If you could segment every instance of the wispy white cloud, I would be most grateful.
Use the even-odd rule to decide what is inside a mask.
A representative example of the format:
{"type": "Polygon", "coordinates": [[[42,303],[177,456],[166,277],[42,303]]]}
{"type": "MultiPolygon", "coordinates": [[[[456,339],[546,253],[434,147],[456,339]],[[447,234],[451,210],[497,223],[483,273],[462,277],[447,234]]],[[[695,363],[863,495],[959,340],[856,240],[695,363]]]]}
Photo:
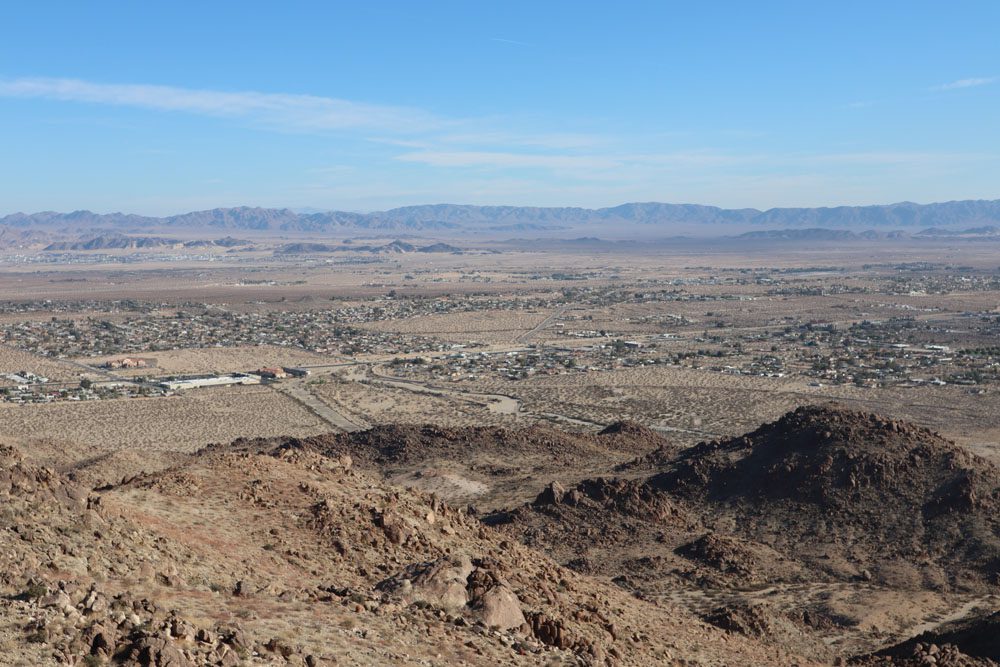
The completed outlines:
{"type": "Polygon", "coordinates": [[[106,84],[74,79],[52,78],[0,79],[0,97],[35,98],[132,107],[165,111],[183,112],[219,117],[241,118],[281,129],[303,131],[362,129],[396,132],[424,131],[446,124],[442,120],[419,110],[362,103],[341,99],[309,95],[247,91],[233,92],[140,84],[106,84]]]}
{"type": "Polygon", "coordinates": [[[420,163],[440,167],[485,167],[518,168],[581,169],[594,169],[613,168],[621,164],[617,159],[603,156],[542,154],[489,151],[438,151],[429,150],[409,152],[396,156],[399,161],[420,163]]]}
{"type": "Polygon", "coordinates": [[[707,150],[699,150],[681,151],[641,154],[630,154],[623,159],[631,164],[685,169],[690,168],[729,167],[762,162],[770,159],[774,156],[763,154],[727,152],[707,150]]]}
{"type": "MultiPolygon", "coordinates": [[[[715,167],[745,164],[768,159],[773,156],[753,154],[736,154],[705,150],[698,150],[673,152],[637,153],[616,151],[609,146],[603,151],[590,151],[586,152],[562,151],[539,152],[432,148],[408,152],[395,156],[396,160],[441,167],[542,168],[564,170],[605,170],[618,169],[629,166],[663,168],[715,167]]],[[[458,142],[459,137],[447,137],[448,141],[458,142]]],[[[518,143],[500,141],[496,143],[518,143]]]]}
{"type": "Polygon", "coordinates": [[[769,156],[728,154],[708,151],[672,152],[642,154],[609,152],[580,154],[568,153],[547,153],[504,151],[448,150],[422,150],[400,154],[394,158],[399,161],[419,163],[437,167],[486,167],[502,169],[515,168],[537,168],[557,170],[592,171],[601,172],[629,167],[660,168],[664,169],[702,167],[719,167],[745,164],[768,159],[769,156]]]}
{"type": "Polygon", "coordinates": [[[503,43],[520,46],[525,46],[529,47],[533,46],[532,44],[520,41],[504,38],[497,37],[493,37],[489,39],[491,41],[503,43]]]}
{"type": "Polygon", "coordinates": [[[435,140],[443,143],[467,146],[485,145],[516,146],[527,146],[539,148],[558,149],[576,149],[597,147],[608,143],[608,138],[591,134],[555,132],[547,133],[516,132],[494,129],[485,129],[466,132],[438,135],[435,140]]]}
{"type": "Polygon", "coordinates": [[[413,149],[431,149],[437,146],[462,146],[463,150],[502,147],[531,147],[558,150],[578,149],[607,143],[608,137],[564,132],[519,132],[512,129],[508,118],[447,118],[418,109],[372,104],[322,96],[250,91],[222,91],[147,84],[112,84],[65,78],[0,78],[0,97],[29,98],[185,113],[214,117],[238,119],[249,124],[276,130],[307,132],[338,131],[363,131],[371,133],[363,138],[370,142],[413,149]]]}
{"type": "MultiPolygon", "coordinates": [[[[401,106],[377,105],[329,97],[282,93],[236,92],[141,84],[110,84],[63,78],[0,78],[0,97],[38,99],[114,106],[228,119],[237,124],[274,130],[313,133],[323,136],[344,134],[370,145],[337,157],[338,161],[358,159],[357,164],[335,164],[303,174],[303,192],[313,189],[330,197],[348,197],[352,187],[384,198],[408,195],[415,198],[463,190],[455,184],[476,182],[483,193],[500,183],[512,183],[510,193],[529,193],[524,183],[536,183],[541,192],[645,193],[645,199],[666,187],[691,189],[690,199],[703,187],[708,194],[744,182],[751,189],[752,178],[785,179],[816,177],[839,183],[878,171],[904,174],[910,179],[949,173],[990,172],[980,167],[984,160],[999,161],[999,156],[896,150],[853,152],[847,147],[838,152],[783,152],[757,140],[759,133],[716,130],[712,133],[624,130],[602,134],[575,133],[579,125],[526,117],[453,118],[401,106]],[[454,169],[443,183],[437,169],[454,169]]],[[[1000,79],[957,80],[943,89],[968,88],[1000,79]]]]}
{"type": "Polygon", "coordinates": [[[968,88],[988,85],[999,81],[998,77],[981,77],[977,78],[969,78],[961,79],[934,87],[933,90],[944,91],[968,88]]]}
{"type": "Polygon", "coordinates": [[[986,153],[928,152],[918,151],[867,151],[865,152],[851,152],[816,154],[804,154],[789,156],[787,160],[789,164],[813,165],[884,166],[915,167],[931,167],[943,165],[968,164],[984,161],[997,160],[997,155],[986,153]]]}
{"type": "Polygon", "coordinates": [[[967,164],[998,159],[996,155],[985,153],[947,153],[908,151],[885,151],[822,153],[742,153],[705,150],[698,151],[647,153],[619,153],[615,152],[579,154],[456,150],[419,150],[394,156],[397,161],[418,163],[433,167],[456,168],[466,167],[489,168],[500,170],[534,168],[571,172],[579,179],[593,178],[613,181],[655,174],[698,172],[704,174],[730,173],[734,170],[795,171],[842,167],[889,166],[913,168],[926,168],[947,165],[967,164]]]}

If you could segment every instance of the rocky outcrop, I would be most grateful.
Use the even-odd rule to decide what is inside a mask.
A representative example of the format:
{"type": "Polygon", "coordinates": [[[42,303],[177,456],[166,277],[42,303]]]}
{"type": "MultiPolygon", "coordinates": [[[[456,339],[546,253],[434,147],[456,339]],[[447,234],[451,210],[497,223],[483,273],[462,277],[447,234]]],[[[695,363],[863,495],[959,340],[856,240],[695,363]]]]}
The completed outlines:
{"type": "Polygon", "coordinates": [[[402,572],[378,584],[377,589],[408,604],[424,604],[453,613],[463,613],[487,626],[505,630],[519,628],[526,623],[520,601],[507,581],[480,561],[480,565],[476,565],[466,556],[455,556],[426,563],[420,563],[409,566],[402,572]]]}
{"type": "Polygon", "coordinates": [[[194,667],[202,665],[215,665],[234,667],[242,663],[242,657],[253,650],[266,654],[268,647],[248,641],[242,628],[220,624],[212,628],[200,627],[147,599],[135,599],[125,594],[110,596],[95,586],[85,589],[66,581],[59,581],[50,590],[38,581],[33,584],[49,591],[36,598],[34,618],[24,629],[28,642],[48,643],[60,664],[74,664],[80,656],[90,656],[101,664],[110,663],[132,667],[194,667]]]}
{"type": "Polygon", "coordinates": [[[855,658],[852,664],[876,667],[904,667],[934,665],[945,667],[993,667],[1000,663],[1000,611],[985,615],[978,615],[947,624],[875,653],[855,658]]]}
{"type": "Polygon", "coordinates": [[[409,566],[401,573],[380,583],[377,589],[399,597],[407,604],[423,603],[452,612],[462,610],[470,600],[467,590],[468,579],[475,569],[468,556],[456,556],[425,563],[420,563],[409,566]]]}

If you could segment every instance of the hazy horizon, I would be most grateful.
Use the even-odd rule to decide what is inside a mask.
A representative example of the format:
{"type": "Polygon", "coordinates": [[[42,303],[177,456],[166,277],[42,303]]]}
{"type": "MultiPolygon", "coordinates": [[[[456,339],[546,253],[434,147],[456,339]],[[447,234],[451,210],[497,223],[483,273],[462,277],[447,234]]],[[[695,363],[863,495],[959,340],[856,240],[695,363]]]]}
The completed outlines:
{"type": "Polygon", "coordinates": [[[322,213],[350,213],[362,215],[371,215],[399,209],[446,206],[454,207],[499,208],[577,209],[588,210],[605,210],[630,205],[664,204],[678,206],[697,206],[727,210],[744,210],[753,209],[763,212],[791,209],[823,209],[846,208],[889,207],[911,204],[921,206],[956,203],[966,201],[987,202],[1000,201],[1000,199],[979,198],[979,199],[936,201],[903,201],[844,204],[829,206],[820,205],[751,207],[731,207],[699,202],[678,201],[674,202],[658,201],[626,201],[600,206],[582,206],[571,204],[554,205],[478,204],[463,202],[423,202],[403,204],[389,208],[364,210],[360,209],[323,208],[306,206],[302,207],[286,205],[264,206],[241,204],[212,206],[205,208],[168,211],[159,214],[115,208],[99,210],[78,207],[59,210],[53,208],[33,210],[0,210],[0,218],[19,214],[30,215],[46,213],[68,214],[87,211],[96,215],[113,215],[117,214],[156,218],[167,218],[192,213],[215,210],[242,209],[289,210],[301,216],[322,213]]]}
{"type": "Polygon", "coordinates": [[[483,5],[446,2],[418,6],[406,3],[264,7],[249,11],[227,2],[200,7],[196,21],[183,3],[164,7],[123,4],[92,6],[17,4],[5,10],[6,38],[0,46],[0,130],[6,159],[0,169],[0,202],[11,211],[71,210],[128,211],[152,216],[238,205],[374,212],[420,202],[469,202],[474,205],[605,207],[620,202],[692,202],[728,208],[771,208],[885,204],[890,202],[996,199],[1000,155],[1000,79],[994,30],[1000,6],[976,1],[942,13],[937,5],[845,3],[825,8],[778,2],[762,7],[728,3],[687,6],[640,2],[612,7],[567,3],[483,5]]]}

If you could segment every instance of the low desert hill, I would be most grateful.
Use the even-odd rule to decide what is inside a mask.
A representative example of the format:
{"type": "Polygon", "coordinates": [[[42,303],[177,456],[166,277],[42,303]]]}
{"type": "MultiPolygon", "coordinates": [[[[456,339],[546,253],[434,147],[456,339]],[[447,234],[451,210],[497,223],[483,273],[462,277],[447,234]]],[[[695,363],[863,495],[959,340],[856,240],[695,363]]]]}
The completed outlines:
{"type": "Polygon", "coordinates": [[[198,240],[186,241],[179,239],[143,236],[132,236],[116,233],[109,233],[88,238],[53,242],[43,248],[48,252],[92,250],[146,249],[170,247],[187,248],[209,248],[213,247],[230,248],[251,245],[250,241],[237,239],[230,237],[213,240],[198,240]]]}
{"type": "Polygon", "coordinates": [[[700,444],[674,457],[660,450],[618,467],[618,471],[656,470],[644,479],[592,479],[564,488],[557,482],[526,506],[488,516],[486,521],[518,536],[529,544],[546,545],[558,559],[584,570],[660,579],[678,576],[697,581],[747,584],[808,579],[839,581],[865,580],[900,588],[966,591],[994,590],[1000,570],[1000,521],[996,512],[1000,495],[1000,473],[994,465],[925,429],[878,416],[825,407],[802,408],[745,436],[700,444]]]}
{"type": "Polygon", "coordinates": [[[519,429],[384,425],[360,432],[303,438],[243,439],[164,459],[165,468],[94,488],[83,485],[99,458],[55,471],[7,446],[0,449],[0,587],[0,641],[15,664],[237,665],[241,664],[350,665],[806,665],[850,661],[863,665],[990,665],[995,656],[998,537],[996,510],[1000,475],[994,466],[925,429],[883,417],[832,407],[805,407],[743,436],[682,449],[638,424],[619,422],[598,433],[572,433],[541,427],[519,429]]]}
{"type": "Polygon", "coordinates": [[[733,532],[808,563],[811,568],[838,579],[860,577],[899,587],[980,590],[997,586],[1000,569],[1000,518],[997,513],[1000,496],[1000,471],[994,465],[926,429],[875,415],[821,407],[801,408],[743,437],[695,446],[646,482],[649,486],[677,498],[720,524],[729,523],[733,532]]]}
{"type": "Polygon", "coordinates": [[[631,460],[644,452],[660,448],[673,451],[670,442],[655,432],[634,423],[619,422],[596,434],[565,431],[538,426],[516,429],[493,427],[444,428],[435,425],[387,424],[352,433],[330,434],[301,439],[291,438],[254,440],[256,446],[291,446],[306,447],[330,456],[350,455],[358,466],[391,483],[434,493],[451,503],[470,504],[482,511],[491,511],[533,498],[539,486],[555,477],[579,479],[631,460]]]}
{"type": "Polygon", "coordinates": [[[924,667],[929,664],[941,667],[994,667],[1000,663],[1000,612],[975,616],[950,623],[873,654],[859,657],[849,663],[861,667],[924,667]]]}
{"type": "Polygon", "coordinates": [[[462,253],[461,249],[452,245],[441,243],[419,246],[396,239],[383,245],[355,245],[351,244],[339,245],[311,242],[299,242],[286,244],[275,250],[276,254],[310,254],[348,252],[364,252],[376,254],[398,254],[414,252],[427,253],[462,253]]]}
{"type": "Polygon", "coordinates": [[[26,463],[14,449],[4,449],[0,466],[2,585],[0,636],[11,664],[239,665],[620,664],[787,665],[797,661],[782,650],[730,636],[681,609],[644,602],[613,585],[566,570],[541,553],[514,542],[431,495],[394,488],[355,468],[349,456],[331,457],[291,442],[269,447],[245,442],[205,449],[174,468],[94,491],[82,488],[53,471],[26,463]]]}

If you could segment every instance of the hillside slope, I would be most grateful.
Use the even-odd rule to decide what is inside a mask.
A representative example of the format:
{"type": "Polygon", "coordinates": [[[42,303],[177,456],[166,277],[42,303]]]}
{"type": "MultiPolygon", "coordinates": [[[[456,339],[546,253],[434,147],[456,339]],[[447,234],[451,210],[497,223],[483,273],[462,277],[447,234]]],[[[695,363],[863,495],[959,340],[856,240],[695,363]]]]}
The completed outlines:
{"type": "Polygon", "coordinates": [[[5,448],[0,466],[0,493],[5,501],[0,540],[4,561],[0,635],[10,653],[28,664],[74,664],[88,654],[93,665],[112,658],[127,665],[346,664],[615,664],[788,665],[796,660],[779,650],[729,636],[679,609],[638,601],[618,588],[566,570],[536,551],[508,541],[473,518],[427,495],[392,488],[353,467],[349,456],[331,457],[292,443],[271,447],[240,443],[206,449],[177,467],[95,492],[84,491],[54,472],[25,464],[14,450],[5,448]]]}

